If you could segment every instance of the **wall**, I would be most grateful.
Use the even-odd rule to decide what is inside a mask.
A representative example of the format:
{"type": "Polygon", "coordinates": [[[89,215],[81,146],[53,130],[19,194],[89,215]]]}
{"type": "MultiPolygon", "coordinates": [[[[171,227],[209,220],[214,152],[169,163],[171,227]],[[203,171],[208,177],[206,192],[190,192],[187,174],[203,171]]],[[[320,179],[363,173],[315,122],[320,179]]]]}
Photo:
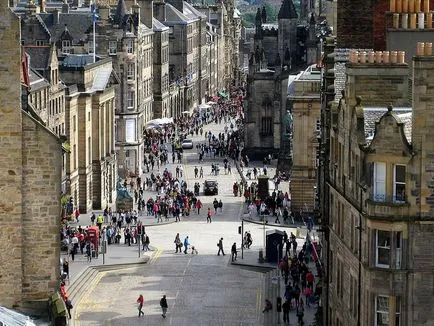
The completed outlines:
{"type": "Polygon", "coordinates": [[[21,303],[23,270],[21,266],[23,255],[23,227],[22,218],[23,214],[22,197],[23,186],[22,181],[23,176],[22,161],[22,134],[19,129],[22,123],[21,107],[20,62],[21,55],[19,38],[20,32],[19,18],[12,14],[5,1],[0,1],[0,8],[0,55],[0,66],[2,70],[0,77],[0,125],[2,145],[0,149],[0,191],[2,195],[0,199],[0,241],[2,245],[0,252],[0,260],[2,264],[0,271],[0,304],[9,308],[21,303]]]}

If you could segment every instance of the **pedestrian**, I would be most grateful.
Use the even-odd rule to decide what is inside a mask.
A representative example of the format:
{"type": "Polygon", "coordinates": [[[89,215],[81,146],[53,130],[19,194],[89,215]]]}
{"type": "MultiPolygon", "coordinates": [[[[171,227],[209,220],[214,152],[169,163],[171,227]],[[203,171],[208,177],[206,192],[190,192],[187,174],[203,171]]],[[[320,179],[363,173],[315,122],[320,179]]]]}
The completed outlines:
{"type": "Polygon", "coordinates": [[[236,243],[234,242],[231,249],[231,256],[232,262],[236,260],[237,258],[237,254],[236,243]]]}
{"type": "Polygon", "coordinates": [[[199,178],[203,178],[203,168],[201,165],[199,172],[199,178]]]}
{"type": "Polygon", "coordinates": [[[198,174],[199,170],[197,166],[195,166],[194,171],[195,178],[199,177],[198,176],[198,174]]]}
{"type": "Polygon", "coordinates": [[[176,248],[176,252],[174,253],[178,253],[178,249],[181,254],[182,243],[180,239],[179,233],[177,233],[174,241],[176,248]]]}
{"type": "Polygon", "coordinates": [[[141,317],[139,316],[144,315],[144,312],[142,310],[144,302],[144,299],[142,294],[140,294],[136,302],[137,302],[138,306],[138,317],[141,317]]]}
{"type": "Polygon", "coordinates": [[[223,204],[221,198],[218,203],[218,207],[220,210],[221,213],[222,211],[223,204]]]}
{"type": "Polygon", "coordinates": [[[217,245],[219,249],[218,252],[217,256],[218,255],[219,256],[221,251],[222,255],[225,255],[223,248],[223,236],[219,241],[217,245]]]}
{"type": "Polygon", "coordinates": [[[289,318],[289,314],[291,306],[290,301],[286,300],[285,301],[282,306],[283,314],[283,321],[284,323],[289,325],[290,320],[289,318]]]}
{"type": "Polygon", "coordinates": [[[100,231],[101,231],[103,222],[104,218],[103,220],[103,215],[99,214],[97,218],[97,225],[100,231]]]}
{"type": "Polygon", "coordinates": [[[73,309],[73,306],[71,301],[66,295],[65,298],[65,304],[69,317],[69,319],[73,318],[71,316],[71,309],[73,309]]]}
{"type": "Polygon", "coordinates": [[[219,205],[219,204],[216,198],[215,198],[213,202],[213,203],[215,214],[217,213],[217,209],[219,205]]]}
{"type": "Polygon", "coordinates": [[[202,207],[202,203],[200,199],[197,199],[195,206],[197,208],[197,212],[198,216],[200,214],[200,210],[202,207]]]}
{"type": "Polygon", "coordinates": [[[212,208],[208,207],[207,216],[207,223],[211,223],[212,222],[211,218],[212,214],[211,209],[212,208]]]}
{"type": "Polygon", "coordinates": [[[162,309],[162,317],[165,318],[166,318],[166,314],[167,312],[168,306],[166,298],[166,294],[165,296],[164,294],[160,301],[160,305],[162,309]]]}
{"type": "Polygon", "coordinates": [[[190,245],[189,236],[185,236],[187,237],[184,239],[184,254],[187,254],[188,246],[190,245]]]}

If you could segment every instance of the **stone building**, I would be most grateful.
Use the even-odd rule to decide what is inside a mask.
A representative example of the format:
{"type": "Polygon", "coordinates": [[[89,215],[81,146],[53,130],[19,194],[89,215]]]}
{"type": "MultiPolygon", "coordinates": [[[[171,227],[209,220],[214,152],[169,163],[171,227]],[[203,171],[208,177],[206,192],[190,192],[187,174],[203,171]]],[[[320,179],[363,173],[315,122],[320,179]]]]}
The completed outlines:
{"type": "Polygon", "coordinates": [[[103,209],[114,206],[116,199],[117,163],[115,148],[115,88],[118,82],[113,72],[112,61],[109,57],[93,63],[92,55],[69,55],[64,59],[60,69],[60,78],[68,85],[67,98],[67,131],[70,143],[70,154],[67,166],[67,170],[70,180],[70,193],[81,212],[88,212],[94,209],[103,209]]]}
{"type": "Polygon", "coordinates": [[[8,6],[8,1],[1,1],[0,7],[0,63],[2,70],[0,77],[0,128],[2,132],[2,142],[0,160],[0,187],[2,194],[0,198],[0,226],[2,230],[0,237],[2,248],[0,255],[2,266],[0,270],[0,305],[10,308],[33,309],[46,312],[46,299],[57,290],[58,283],[60,250],[58,231],[60,227],[60,204],[62,157],[62,149],[59,137],[41,123],[26,104],[22,105],[23,96],[21,86],[28,87],[27,69],[19,37],[20,33],[20,21],[8,6]]]}
{"type": "Polygon", "coordinates": [[[429,43],[427,52],[420,47],[413,60],[413,81],[411,89],[412,104],[410,108],[408,101],[408,64],[404,63],[405,53],[388,57],[379,52],[374,52],[367,57],[355,51],[350,52],[350,61],[346,66],[346,82],[343,94],[338,104],[332,106],[329,129],[323,131],[330,134],[328,180],[321,205],[328,211],[321,217],[329,222],[325,232],[324,253],[325,268],[328,280],[323,299],[327,325],[428,325],[434,323],[432,308],[433,275],[434,259],[429,243],[434,241],[433,231],[432,178],[432,158],[434,150],[430,139],[433,128],[431,124],[430,104],[434,99],[429,90],[434,86],[434,57],[429,43]]]}
{"type": "MultiPolygon", "coordinates": [[[[391,1],[385,0],[378,1],[374,0],[339,0],[337,7],[336,24],[337,48],[363,48],[381,50],[386,50],[387,31],[388,27],[392,26],[392,19],[393,13],[428,13],[424,8],[424,4],[429,2],[429,8],[434,8],[434,0],[395,0],[391,1]],[[419,4],[419,8],[416,8],[410,11],[409,8],[410,4],[419,4]],[[392,14],[388,13],[388,19],[384,19],[389,9],[392,14]],[[389,7],[391,2],[394,4],[394,9],[389,7]]],[[[406,16],[408,25],[410,26],[410,16],[406,16]]],[[[395,50],[399,49],[404,50],[403,48],[395,48],[395,50]]]]}
{"type": "Polygon", "coordinates": [[[313,212],[316,208],[317,171],[319,166],[319,138],[321,137],[320,92],[321,79],[320,70],[314,65],[312,65],[304,71],[297,75],[291,86],[291,91],[288,96],[290,109],[292,116],[292,137],[291,141],[292,155],[291,180],[291,206],[294,212],[313,212]]]}
{"type": "Polygon", "coordinates": [[[247,98],[247,106],[245,112],[246,123],[245,128],[245,152],[249,157],[262,159],[267,154],[278,154],[282,145],[282,122],[286,114],[287,88],[288,77],[292,61],[295,56],[296,48],[296,30],[297,14],[292,0],[284,0],[278,15],[278,24],[277,28],[264,22],[259,8],[256,18],[256,30],[254,38],[254,51],[251,55],[247,80],[248,87],[247,98]]]}

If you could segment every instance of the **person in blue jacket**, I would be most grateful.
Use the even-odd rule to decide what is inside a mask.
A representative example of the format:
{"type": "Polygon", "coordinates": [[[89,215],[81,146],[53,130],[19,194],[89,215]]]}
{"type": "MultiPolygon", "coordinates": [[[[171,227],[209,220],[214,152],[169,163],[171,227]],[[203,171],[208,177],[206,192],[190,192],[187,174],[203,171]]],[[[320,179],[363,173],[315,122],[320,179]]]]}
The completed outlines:
{"type": "Polygon", "coordinates": [[[186,238],[184,240],[184,254],[187,254],[188,247],[190,244],[189,238],[187,235],[186,238]]]}

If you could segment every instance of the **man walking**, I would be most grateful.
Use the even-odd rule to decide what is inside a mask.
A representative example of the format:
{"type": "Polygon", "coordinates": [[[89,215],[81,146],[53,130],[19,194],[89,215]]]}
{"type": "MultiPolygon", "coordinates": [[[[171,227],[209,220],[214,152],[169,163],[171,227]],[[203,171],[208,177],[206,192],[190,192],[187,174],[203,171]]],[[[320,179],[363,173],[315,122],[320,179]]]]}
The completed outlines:
{"type": "Polygon", "coordinates": [[[219,256],[221,251],[222,255],[225,255],[223,248],[223,236],[219,241],[217,245],[219,249],[218,252],[217,256],[218,255],[219,256]]]}
{"type": "Polygon", "coordinates": [[[160,305],[162,309],[162,317],[165,318],[166,318],[166,314],[167,312],[168,306],[166,298],[166,294],[165,296],[164,294],[160,301],[160,305]]]}
{"type": "Polygon", "coordinates": [[[231,254],[232,262],[236,260],[237,258],[237,254],[236,243],[234,242],[231,249],[231,254]]]}

